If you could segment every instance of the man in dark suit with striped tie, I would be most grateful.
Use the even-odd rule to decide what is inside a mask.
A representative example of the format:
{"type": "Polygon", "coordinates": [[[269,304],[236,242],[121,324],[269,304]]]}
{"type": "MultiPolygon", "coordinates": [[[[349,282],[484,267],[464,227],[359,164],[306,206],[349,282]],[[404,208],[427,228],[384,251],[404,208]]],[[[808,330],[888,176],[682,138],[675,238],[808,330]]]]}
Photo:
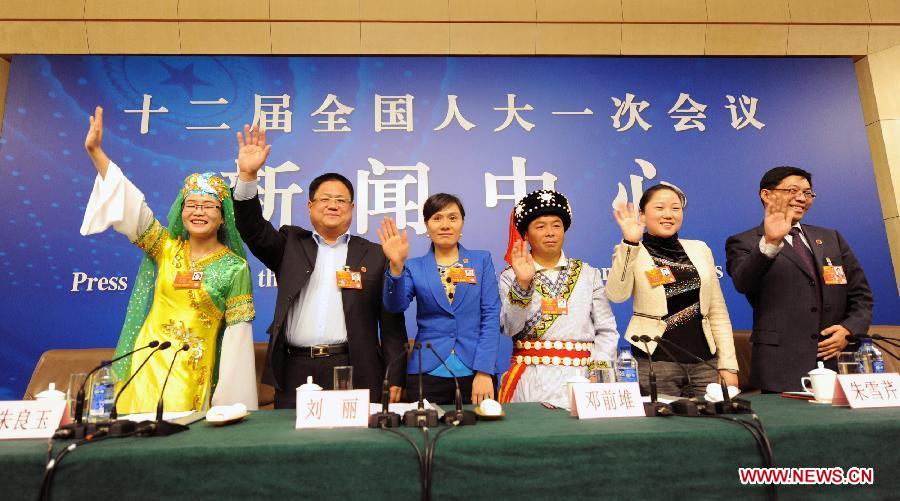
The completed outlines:
{"type": "Polygon", "coordinates": [[[836,357],[848,344],[847,335],[867,333],[872,314],[873,298],[864,273],[848,244],[837,230],[800,223],[817,197],[812,188],[812,175],[801,168],[783,166],[770,169],[760,181],[759,196],[766,210],[762,225],[731,237],[726,241],[727,269],[737,290],[745,295],[753,308],[751,383],[765,392],[797,391],[801,389],[800,379],[820,361],[836,371],[836,357]]]}

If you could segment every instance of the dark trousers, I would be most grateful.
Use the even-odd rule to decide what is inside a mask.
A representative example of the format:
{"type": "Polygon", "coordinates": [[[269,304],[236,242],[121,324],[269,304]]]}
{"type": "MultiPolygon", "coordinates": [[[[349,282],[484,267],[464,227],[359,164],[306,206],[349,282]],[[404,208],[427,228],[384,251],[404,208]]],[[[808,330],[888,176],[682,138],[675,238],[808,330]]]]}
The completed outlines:
{"type": "Polygon", "coordinates": [[[332,390],[334,383],[334,367],[350,365],[348,353],[344,353],[325,357],[313,358],[302,356],[285,354],[284,377],[285,385],[283,390],[275,390],[275,409],[296,408],[296,388],[307,382],[307,377],[312,376],[314,383],[319,385],[325,390],[332,390]]]}
{"type": "MultiPolygon", "coordinates": [[[[449,377],[441,377],[424,374],[422,378],[423,392],[427,400],[432,403],[442,405],[453,405],[455,402],[455,386],[453,378],[449,377]]],[[[407,402],[415,402],[419,400],[419,374],[408,374],[406,380],[405,392],[407,402]]],[[[471,404],[473,375],[458,378],[463,404],[471,404]]]]}
{"type": "MultiPolygon", "coordinates": [[[[679,364],[675,362],[663,361],[654,361],[653,366],[657,382],[657,393],[676,397],[685,396],[688,392],[687,380],[684,376],[684,371],[681,366],[690,373],[694,395],[701,398],[706,392],[706,387],[709,383],[718,382],[718,372],[702,363],[687,363],[679,364]]],[[[639,384],[642,395],[649,395],[649,362],[647,358],[641,357],[636,357],[638,361],[639,384]]],[[[717,359],[710,359],[710,363],[716,367],[717,359]]]]}

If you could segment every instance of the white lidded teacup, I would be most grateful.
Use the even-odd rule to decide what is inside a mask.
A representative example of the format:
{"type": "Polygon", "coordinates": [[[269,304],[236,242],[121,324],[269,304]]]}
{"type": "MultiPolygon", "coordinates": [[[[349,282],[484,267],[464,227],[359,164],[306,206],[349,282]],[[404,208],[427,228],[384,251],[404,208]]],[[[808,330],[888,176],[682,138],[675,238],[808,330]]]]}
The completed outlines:
{"type": "Polygon", "coordinates": [[[801,384],[804,389],[812,393],[816,402],[821,403],[832,403],[833,395],[837,373],[824,367],[823,362],[819,361],[817,368],[812,370],[808,373],[808,377],[801,377],[801,384]]]}

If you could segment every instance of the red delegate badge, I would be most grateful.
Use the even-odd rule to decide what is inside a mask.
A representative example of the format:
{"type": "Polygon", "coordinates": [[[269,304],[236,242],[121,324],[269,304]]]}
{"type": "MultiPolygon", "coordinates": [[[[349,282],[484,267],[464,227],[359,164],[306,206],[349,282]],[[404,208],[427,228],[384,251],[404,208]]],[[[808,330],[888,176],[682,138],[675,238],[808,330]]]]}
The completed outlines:
{"type": "Polygon", "coordinates": [[[176,274],[173,284],[174,289],[199,289],[201,286],[204,273],[203,271],[188,271],[186,272],[180,272],[176,274]]]}
{"type": "Polygon", "coordinates": [[[676,280],[671,270],[668,266],[660,266],[662,267],[655,268],[645,271],[645,273],[652,287],[656,287],[661,285],[674,283],[676,280]]]}
{"type": "Polygon", "coordinates": [[[462,283],[477,284],[477,279],[474,268],[465,268],[456,267],[448,269],[450,278],[453,283],[462,283]]]}
{"type": "Polygon", "coordinates": [[[336,273],[336,282],[338,287],[342,289],[362,289],[361,272],[348,270],[338,270],[336,273]]]}

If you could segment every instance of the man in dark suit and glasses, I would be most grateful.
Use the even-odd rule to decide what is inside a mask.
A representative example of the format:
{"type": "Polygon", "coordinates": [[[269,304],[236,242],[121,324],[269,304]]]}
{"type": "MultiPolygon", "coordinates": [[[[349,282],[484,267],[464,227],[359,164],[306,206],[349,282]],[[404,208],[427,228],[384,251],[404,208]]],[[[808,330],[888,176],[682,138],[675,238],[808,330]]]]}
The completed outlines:
{"type": "Polygon", "coordinates": [[[767,392],[797,391],[801,389],[800,378],[816,367],[817,361],[825,361],[826,366],[836,370],[837,355],[848,345],[847,335],[867,332],[872,316],[873,297],[864,273],[848,244],[837,230],[799,223],[812,206],[816,195],[812,189],[811,173],[799,168],[784,166],[770,169],[760,181],[759,195],[765,209],[763,224],[731,237],[726,241],[727,269],[737,290],[746,296],[753,309],[751,384],[767,392]]]}
{"type": "Polygon", "coordinates": [[[398,403],[404,381],[406,360],[403,356],[407,339],[403,314],[392,314],[384,310],[382,302],[383,279],[387,262],[379,245],[349,233],[353,210],[353,187],[349,180],[337,173],[325,173],[310,183],[308,208],[312,231],[296,226],[286,225],[277,230],[263,217],[257,194],[257,173],[264,164],[271,146],[265,144],[265,132],[245,126],[243,135],[238,133],[238,179],[234,191],[235,214],[238,231],[252,253],[277,276],[278,290],[273,322],[269,329],[270,337],[263,382],[275,386],[275,408],[294,408],[296,387],[306,382],[308,376],[325,389],[333,389],[333,367],[352,365],[354,389],[369,389],[371,401],[379,401],[385,364],[396,359],[389,378],[391,401],[398,403]]]}

